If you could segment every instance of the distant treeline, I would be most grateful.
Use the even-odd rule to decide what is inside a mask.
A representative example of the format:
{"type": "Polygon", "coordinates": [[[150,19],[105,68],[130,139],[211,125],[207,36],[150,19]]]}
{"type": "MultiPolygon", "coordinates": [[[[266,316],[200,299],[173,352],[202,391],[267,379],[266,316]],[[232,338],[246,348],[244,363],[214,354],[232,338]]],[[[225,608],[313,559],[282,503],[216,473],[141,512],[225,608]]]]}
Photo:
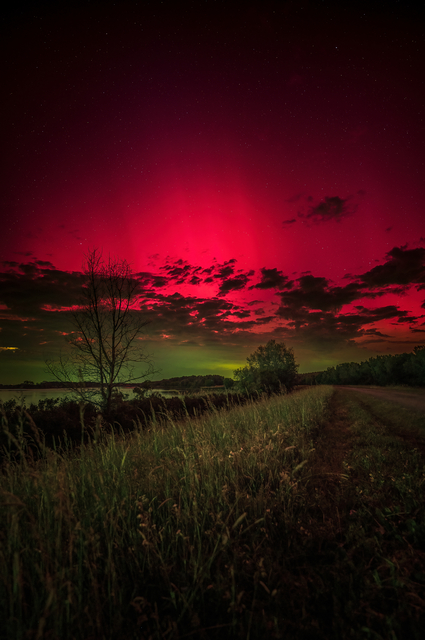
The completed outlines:
{"type": "Polygon", "coordinates": [[[192,375],[190,376],[185,376],[175,377],[154,381],[146,381],[136,386],[142,389],[151,390],[159,389],[168,390],[195,390],[207,387],[223,386],[227,388],[233,387],[234,383],[233,379],[224,377],[220,375],[192,375]]]}
{"type": "Polygon", "coordinates": [[[15,384],[0,384],[0,389],[54,389],[58,389],[67,388],[67,385],[63,383],[55,381],[44,381],[40,383],[35,383],[31,381],[24,381],[23,383],[15,384]]]}
{"type": "MultiPolygon", "coordinates": [[[[130,388],[137,387],[141,389],[150,390],[160,389],[169,390],[195,390],[207,387],[223,386],[227,388],[232,388],[234,384],[233,379],[224,377],[220,375],[193,375],[189,376],[174,377],[157,381],[145,381],[139,384],[127,385],[123,385],[130,388]]],[[[44,381],[40,383],[36,383],[27,380],[19,384],[0,384],[0,389],[45,389],[68,388],[65,383],[54,381],[44,381]]],[[[88,381],[80,385],[91,388],[95,388],[101,385],[97,382],[90,382],[88,381]]]]}
{"type": "Polygon", "coordinates": [[[393,385],[425,386],[425,344],[414,348],[412,353],[404,353],[396,355],[385,355],[374,357],[360,363],[343,363],[320,372],[315,375],[315,384],[347,385],[376,385],[380,386],[393,385]]]}

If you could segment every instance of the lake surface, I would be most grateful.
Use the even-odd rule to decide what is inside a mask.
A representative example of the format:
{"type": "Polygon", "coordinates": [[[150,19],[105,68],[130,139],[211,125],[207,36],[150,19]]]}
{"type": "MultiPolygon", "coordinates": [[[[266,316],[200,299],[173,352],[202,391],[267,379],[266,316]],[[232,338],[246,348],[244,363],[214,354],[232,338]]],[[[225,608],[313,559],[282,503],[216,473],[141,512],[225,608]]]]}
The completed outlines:
{"type": "MultiPolygon", "coordinates": [[[[16,399],[19,404],[24,403],[27,405],[34,404],[38,404],[39,401],[50,398],[54,399],[59,398],[61,399],[67,396],[71,399],[75,397],[69,389],[0,389],[0,401],[5,402],[11,399],[16,399]]],[[[135,398],[132,388],[122,387],[118,387],[119,391],[128,396],[128,400],[135,398]]],[[[166,397],[179,396],[180,394],[166,390],[159,389],[154,391],[166,397]]]]}

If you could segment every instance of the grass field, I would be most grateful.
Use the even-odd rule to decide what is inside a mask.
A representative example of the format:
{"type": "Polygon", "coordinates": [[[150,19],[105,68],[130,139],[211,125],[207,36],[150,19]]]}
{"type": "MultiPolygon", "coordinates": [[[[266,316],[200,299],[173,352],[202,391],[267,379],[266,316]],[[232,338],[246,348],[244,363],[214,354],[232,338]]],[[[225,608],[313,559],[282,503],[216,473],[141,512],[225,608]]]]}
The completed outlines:
{"type": "Polygon", "coordinates": [[[74,451],[53,452],[47,449],[39,462],[8,460],[0,476],[0,637],[13,640],[71,638],[91,639],[276,638],[335,639],[339,638],[422,639],[425,626],[425,416],[349,390],[314,387],[287,396],[275,397],[226,411],[217,411],[176,424],[169,420],[124,437],[108,436],[74,451]]]}

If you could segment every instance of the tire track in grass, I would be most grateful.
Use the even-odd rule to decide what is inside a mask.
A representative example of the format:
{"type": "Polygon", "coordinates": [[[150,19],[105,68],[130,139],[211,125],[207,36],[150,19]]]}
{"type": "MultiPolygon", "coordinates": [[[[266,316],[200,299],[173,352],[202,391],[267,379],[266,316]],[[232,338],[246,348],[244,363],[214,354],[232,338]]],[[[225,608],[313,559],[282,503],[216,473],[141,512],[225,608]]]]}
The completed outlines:
{"type": "Polygon", "coordinates": [[[315,442],[315,455],[313,463],[312,472],[313,477],[326,479],[326,483],[335,486],[339,484],[340,477],[343,468],[342,464],[353,445],[353,436],[350,426],[347,406],[338,390],[335,390],[329,404],[329,415],[327,421],[320,431],[319,436],[315,442]]]}
{"type": "Polygon", "coordinates": [[[374,395],[366,396],[362,391],[346,388],[350,396],[355,398],[358,405],[383,429],[393,436],[410,445],[412,450],[416,449],[424,459],[425,457],[425,410],[417,407],[413,408],[408,408],[401,400],[399,403],[396,396],[392,399],[391,404],[387,397],[383,398],[374,395]]]}
{"type": "Polygon", "coordinates": [[[417,422],[410,420],[411,412],[373,397],[367,397],[351,391],[339,390],[346,404],[354,438],[352,451],[346,462],[351,481],[347,485],[347,496],[352,503],[348,520],[350,528],[345,537],[344,546],[357,574],[363,593],[358,605],[358,616],[366,637],[392,638],[397,639],[423,637],[418,631],[425,628],[425,528],[423,448],[409,446],[413,439],[423,444],[421,433],[413,428],[421,425],[417,422]]]}
{"type": "Polygon", "coordinates": [[[425,390],[419,389],[403,390],[384,387],[379,388],[373,387],[351,386],[343,386],[339,389],[342,389],[356,392],[365,396],[371,396],[396,405],[401,405],[414,410],[425,412],[425,390]]]}
{"type": "Polygon", "coordinates": [[[341,488],[341,483],[346,482],[346,476],[344,464],[354,445],[355,438],[352,432],[346,404],[342,395],[339,390],[335,390],[328,407],[328,417],[324,425],[321,429],[314,443],[315,451],[309,476],[308,483],[311,496],[315,499],[309,503],[309,512],[317,517],[321,515],[323,523],[321,527],[321,534],[331,538],[342,531],[340,513],[344,497],[345,487],[341,488]]]}
{"type": "Polygon", "coordinates": [[[362,637],[356,622],[356,581],[352,581],[350,576],[351,568],[346,534],[350,524],[350,507],[355,496],[352,491],[347,491],[347,476],[345,462],[351,454],[355,440],[351,427],[349,412],[344,396],[336,388],[329,402],[327,418],[315,435],[313,443],[315,449],[300,485],[300,506],[294,518],[294,526],[290,534],[290,554],[281,558],[280,587],[283,597],[279,603],[281,610],[285,612],[285,622],[281,622],[282,637],[322,640],[337,640],[350,636],[356,640],[362,637]]]}
{"type": "Polygon", "coordinates": [[[306,510],[301,516],[300,537],[304,533],[304,540],[298,542],[305,554],[297,568],[305,575],[308,586],[304,608],[307,612],[307,629],[319,624],[318,638],[370,638],[398,640],[422,638],[425,625],[425,480],[423,461],[419,451],[412,451],[407,444],[405,434],[374,415],[369,406],[362,403],[358,395],[350,391],[336,388],[330,403],[328,420],[315,441],[315,452],[310,472],[306,477],[306,510]]]}

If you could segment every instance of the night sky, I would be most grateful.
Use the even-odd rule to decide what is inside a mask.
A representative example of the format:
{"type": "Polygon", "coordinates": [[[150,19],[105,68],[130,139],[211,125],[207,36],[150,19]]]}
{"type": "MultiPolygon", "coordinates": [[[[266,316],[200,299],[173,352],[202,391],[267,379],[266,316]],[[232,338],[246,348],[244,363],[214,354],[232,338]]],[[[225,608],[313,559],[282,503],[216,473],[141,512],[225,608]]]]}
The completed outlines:
{"type": "Polygon", "coordinates": [[[403,352],[425,342],[425,12],[409,2],[281,2],[215,2],[17,3],[2,17],[2,144],[0,256],[0,383],[46,380],[45,360],[57,356],[71,327],[67,311],[77,299],[85,253],[94,248],[130,262],[140,283],[140,305],[149,321],[142,344],[162,372],[156,377],[216,373],[230,376],[254,349],[273,338],[293,348],[301,371],[317,371],[340,362],[365,360],[374,355],[403,352]]]}

